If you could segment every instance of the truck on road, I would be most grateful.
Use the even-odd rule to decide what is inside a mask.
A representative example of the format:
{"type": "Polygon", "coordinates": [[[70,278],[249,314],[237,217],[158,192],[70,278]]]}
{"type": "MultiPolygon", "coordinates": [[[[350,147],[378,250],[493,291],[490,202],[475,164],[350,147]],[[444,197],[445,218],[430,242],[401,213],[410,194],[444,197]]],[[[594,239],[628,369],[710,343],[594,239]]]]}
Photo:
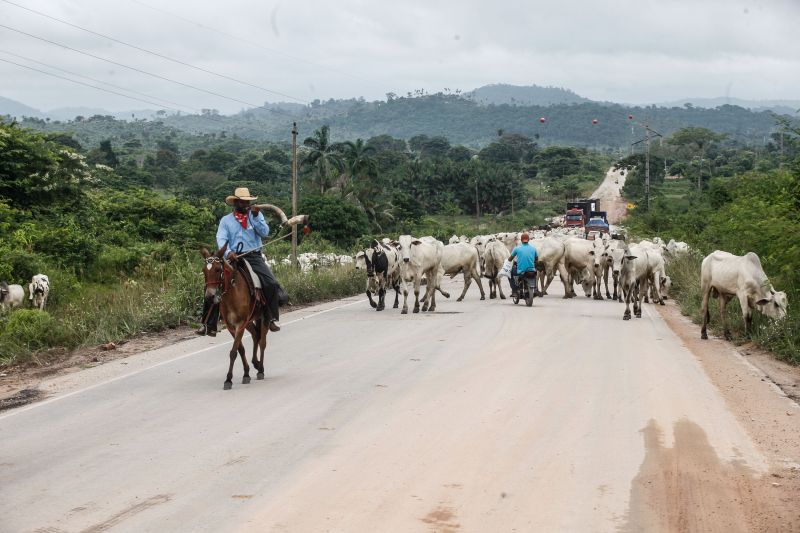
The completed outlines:
{"type": "Polygon", "coordinates": [[[598,212],[601,200],[594,198],[566,202],[565,224],[567,227],[580,228],[584,228],[589,221],[593,212],[598,212]]]}

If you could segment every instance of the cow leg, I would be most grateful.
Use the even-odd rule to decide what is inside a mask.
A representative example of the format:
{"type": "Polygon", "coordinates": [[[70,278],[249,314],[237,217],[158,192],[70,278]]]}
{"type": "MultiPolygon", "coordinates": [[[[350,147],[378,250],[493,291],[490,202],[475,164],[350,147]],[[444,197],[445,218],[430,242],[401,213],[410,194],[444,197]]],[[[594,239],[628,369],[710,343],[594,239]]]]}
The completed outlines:
{"type": "Polygon", "coordinates": [[[372,292],[368,289],[366,292],[366,294],[369,300],[369,302],[372,308],[376,308],[378,306],[377,305],[374,301],[372,296],[372,292]]]}
{"type": "MultiPolygon", "coordinates": [[[[430,312],[434,312],[436,308],[436,292],[437,288],[435,286],[431,286],[430,293],[431,293],[430,300],[430,306],[428,307],[428,311],[430,312]]],[[[442,295],[447,294],[446,298],[447,297],[449,297],[449,294],[443,292],[442,295]]]]}
{"type": "Polygon", "coordinates": [[[415,305],[412,313],[420,313],[420,304],[419,297],[421,281],[421,276],[415,277],[414,284],[415,305]]]}
{"type": "Polygon", "coordinates": [[[609,271],[610,269],[608,265],[606,265],[603,271],[603,279],[605,287],[606,297],[607,299],[611,299],[611,295],[609,291],[609,271]]]}
{"type": "Polygon", "coordinates": [[[752,328],[753,314],[752,310],[749,305],[749,300],[746,293],[740,292],[738,295],[738,297],[742,311],[745,324],[745,335],[749,337],[752,333],[753,329],[752,328]]]}
{"type": "Polygon", "coordinates": [[[399,298],[400,290],[399,283],[398,283],[394,285],[395,295],[395,300],[393,306],[395,309],[399,307],[399,298]]]}
{"type": "Polygon", "coordinates": [[[599,272],[595,276],[593,290],[593,298],[596,300],[603,300],[602,291],[602,278],[599,272]]]}
{"type": "Polygon", "coordinates": [[[471,274],[478,286],[481,295],[480,300],[485,300],[485,294],[484,289],[482,286],[481,278],[476,268],[474,266],[471,272],[471,273],[471,274]]]}
{"type": "Polygon", "coordinates": [[[404,302],[402,310],[401,309],[401,314],[407,314],[408,312],[408,306],[407,302],[409,290],[408,292],[408,284],[404,279],[403,284],[403,288],[404,302]]]}
{"type": "Polygon", "coordinates": [[[385,295],[386,291],[385,287],[381,287],[378,293],[379,299],[378,303],[376,307],[376,311],[381,311],[385,309],[385,295]]]}
{"type": "Polygon", "coordinates": [[[703,320],[701,331],[701,339],[708,340],[707,330],[707,326],[710,320],[709,304],[709,300],[711,291],[710,287],[701,287],[702,292],[701,313],[703,320]]]}
{"type": "Polygon", "coordinates": [[[463,301],[463,299],[468,289],[472,282],[472,274],[464,270],[463,275],[464,287],[461,294],[456,301],[459,302],[463,301]]]}
{"type": "Polygon", "coordinates": [[[499,293],[500,299],[506,299],[506,297],[503,292],[502,287],[502,286],[499,275],[496,279],[496,285],[498,289],[499,293]]]}
{"type": "MultiPolygon", "coordinates": [[[[719,309],[721,321],[722,322],[724,338],[731,341],[732,337],[729,327],[726,314],[726,307],[730,299],[730,296],[719,294],[719,309]]],[[[742,310],[744,315],[746,307],[742,310]]]]}
{"type": "Polygon", "coordinates": [[[621,292],[625,292],[625,301],[626,307],[623,316],[623,320],[630,320],[631,316],[630,303],[632,292],[631,290],[621,290],[621,292]]]}

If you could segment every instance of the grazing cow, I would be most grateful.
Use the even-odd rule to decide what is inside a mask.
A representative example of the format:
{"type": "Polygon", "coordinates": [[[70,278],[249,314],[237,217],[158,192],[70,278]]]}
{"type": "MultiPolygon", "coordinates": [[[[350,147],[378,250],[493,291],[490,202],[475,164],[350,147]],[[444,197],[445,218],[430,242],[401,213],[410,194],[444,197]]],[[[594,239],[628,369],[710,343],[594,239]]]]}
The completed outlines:
{"type": "Polygon", "coordinates": [[[401,313],[406,315],[408,311],[407,299],[408,295],[408,283],[413,282],[415,300],[414,313],[418,313],[420,309],[419,295],[422,277],[426,277],[427,283],[423,310],[435,311],[436,305],[435,299],[438,271],[441,261],[444,245],[434,239],[416,239],[409,235],[403,235],[399,236],[398,250],[402,259],[400,266],[400,273],[403,284],[404,304],[401,313]],[[427,306],[430,299],[430,307],[427,306]]]}
{"type": "Polygon", "coordinates": [[[623,320],[630,320],[631,316],[630,304],[633,300],[633,310],[636,317],[641,318],[641,307],[639,290],[637,288],[637,283],[640,287],[650,274],[648,252],[644,247],[634,245],[624,250],[619,278],[620,280],[621,290],[624,295],[626,307],[623,316],[623,320]]]}
{"type": "Polygon", "coordinates": [[[478,253],[476,247],[470,244],[463,242],[458,242],[444,246],[442,256],[441,263],[437,280],[437,286],[443,275],[449,275],[452,279],[459,273],[463,273],[464,281],[464,287],[460,296],[457,301],[462,301],[474,278],[479,288],[481,295],[481,300],[485,300],[485,295],[478,270],[478,253]]]}
{"type": "Polygon", "coordinates": [[[49,295],[50,285],[48,276],[44,274],[37,274],[33,276],[29,285],[29,299],[33,307],[43,310],[49,295]]]}
{"type": "Polygon", "coordinates": [[[662,284],[661,280],[666,277],[665,268],[665,262],[660,248],[651,247],[648,251],[648,274],[640,288],[641,293],[645,303],[649,303],[651,297],[654,303],[665,305],[660,290],[662,284]]]}
{"type": "Polygon", "coordinates": [[[661,280],[661,285],[660,292],[662,299],[666,300],[669,296],[669,292],[672,284],[670,276],[665,275],[661,280]]]}
{"type": "Polygon", "coordinates": [[[569,277],[563,262],[563,258],[565,253],[565,244],[561,240],[550,237],[533,240],[529,243],[537,249],[537,261],[536,266],[538,273],[537,280],[540,285],[540,292],[542,296],[547,295],[547,291],[554,277],[556,271],[558,271],[566,293],[568,292],[567,285],[569,277]]]}
{"type": "Polygon", "coordinates": [[[24,290],[22,286],[14,284],[10,285],[4,281],[0,283],[0,309],[5,311],[22,306],[24,299],[24,290]]]}
{"type": "Polygon", "coordinates": [[[720,313],[725,338],[730,340],[731,336],[728,326],[725,312],[727,304],[734,296],[738,298],[745,322],[745,334],[750,333],[752,326],[752,312],[755,308],[768,317],[780,320],[786,316],[787,304],[786,292],[775,291],[763,270],[758,255],[750,252],[743,256],[737,256],[727,252],[716,250],[703,259],[701,267],[701,276],[702,311],[703,320],[701,338],[707,339],[707,327],[710,317],[708,306],[710,297],[718,297],[720,313]]]}
{"type": "MultiPolygon", "coordinates": [[[[595,260],[594,241],[589,241],[579,238],[570,238],[565,241],[565,247],[564,264],[569,277],[567,285],[564,287],[569,289],[565,294],[564,298],[571,298],[575,296],[573,285],[577,282],[581,283],[584,287],[585,292],[587,282],[594,283],[594,279],[593,268],[595,260]]],[[[592,290],[591,288],[587,296],[591,296],[592,290]]]]}
{"type": "Polygon", "coordinates": [[[399,269],[400,257],[398,251],[394,248],[373,239],[369,248],[363,252],[363,259],[368,278],[367,295],[371,306],[378,311],[385,310],[385,294],[388,286],[394,288],[396,292],[393,308],[399,307],[399,269]],[[372,293],[378,293],[378,303],[373,302],[372,293]]]}
{"type": "Polygon", "coordinates": [[[668,253],[671,257],[675,257],[683,255],[686,255],[691,251],[687,243],[680,241],[676,241],[672,238],[667,245],[666,249],[668,253]]]}
{"type": "Polygon", "coordinates": [[[500,240],[490,240],[486,245],[483,256],[484,276],[489,279],[490,299],[496,299],[498,291],[501,300],[506,298],[503,292],[500,277],[499,275],[504,263],[510,254],[505,245],[500,240]]]}

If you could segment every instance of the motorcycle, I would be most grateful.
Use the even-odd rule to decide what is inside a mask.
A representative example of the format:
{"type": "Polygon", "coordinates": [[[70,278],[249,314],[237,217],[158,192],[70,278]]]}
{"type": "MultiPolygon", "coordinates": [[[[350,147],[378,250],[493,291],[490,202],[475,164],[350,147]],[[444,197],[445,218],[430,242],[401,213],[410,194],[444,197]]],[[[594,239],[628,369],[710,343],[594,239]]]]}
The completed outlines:
{"type": "Polygon", "coordinates": [[[527,306],[532,307],[533,299],[537,292],[536,279],[536,272],[525,272],[517,276],[517,293],[512,299],[514,304],[518,304],[520,300],[524,300],[527,306]]]}

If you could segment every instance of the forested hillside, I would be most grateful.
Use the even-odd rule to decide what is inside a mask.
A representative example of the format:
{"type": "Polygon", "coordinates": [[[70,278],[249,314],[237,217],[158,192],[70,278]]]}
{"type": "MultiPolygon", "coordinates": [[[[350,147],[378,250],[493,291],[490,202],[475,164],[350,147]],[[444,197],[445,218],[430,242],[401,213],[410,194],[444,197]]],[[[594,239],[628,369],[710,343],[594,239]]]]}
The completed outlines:
{"type": "MultiPolygon", "coordinates": [[[[386,101],[368,102],[362,99],[315,101],[308,105],[269,105],[265,108],[248,110],[232,116],[219,115],[212,110],[203,115],[164,115],[160,121],[167,127],[198,135],[210,134],[240,137],[244,139],[279,142],[287,140],[293,120],[297,122],[304,136],[325,125],[330,125],[334,141],[387,134],[404,140],[418,134],[447,137],[450,142],[474,148],[483,147],[496,137],[499,130],[535,138],[540,145],[567,145],[626,151],[631,142],[640,138],[641,132],[631,130],[629,116],[648,124],[666,136],[684,127],[704,127],[727,135],[733,140],[758,144],[775,131],[775,116],[768,111],[754,112],[737,106],[723,106],[713,109],[688,106],[671,108],[651,107],[627,107],[622,105],[591,102],[549,105],[485,105],[458,94],[425,94],[421,92],[404,96],[389,94],[386,101]]],[[[32,120],[24,124],[48,131],[71,130],[78,136],[91,135],[94,143],[105,135],[79,120],[66,123],[56,121],[32,120]]]]}

